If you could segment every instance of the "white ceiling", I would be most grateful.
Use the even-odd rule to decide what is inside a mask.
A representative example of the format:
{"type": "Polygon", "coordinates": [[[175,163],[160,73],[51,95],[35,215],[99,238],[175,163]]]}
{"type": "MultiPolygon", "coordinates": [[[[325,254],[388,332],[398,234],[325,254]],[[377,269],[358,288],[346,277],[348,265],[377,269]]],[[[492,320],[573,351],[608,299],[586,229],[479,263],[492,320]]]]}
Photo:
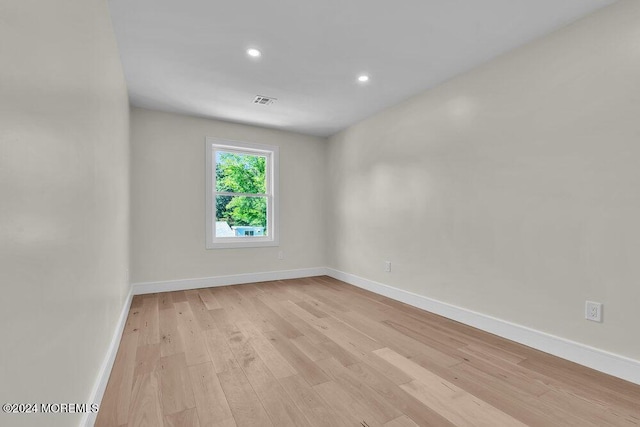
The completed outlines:
{"type": "Polygon", "coordinates": [[[328,136],[376,112],[474,67],[500,54],[550,32],[615,0],[396,0],[227,0],[109,0],[111,11],[132,104],[136,106],[266,126],[323,136],[328,136]],[[270,106],[253,105],[255,95],[273,96],[278,100],[270,106]],[[245,52],[248,47],[256,47],[263,52],[259,60],[249,58],[245,52]],[[357,83],[356,77],[362,73],[368,73],[372,79],[366,84],[357,83]]]}

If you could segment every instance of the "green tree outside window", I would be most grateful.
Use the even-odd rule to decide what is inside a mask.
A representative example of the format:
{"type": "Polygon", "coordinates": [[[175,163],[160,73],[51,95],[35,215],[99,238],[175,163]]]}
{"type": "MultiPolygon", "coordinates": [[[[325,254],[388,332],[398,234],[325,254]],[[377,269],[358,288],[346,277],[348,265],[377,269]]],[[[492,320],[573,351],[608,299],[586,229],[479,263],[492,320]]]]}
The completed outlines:
{"type": "MultiPolygon", "coordinates": [[[[216,190],[222,192],[253,194],[266,194],[266,180],[265,175],[266,157],[222,152],[218,152],[216,158],[216,190]]],[[[256,196],[241,196],[219,195],[216,198],[216,220],[225,221],[231,226],[257,226],[266,227],[267,219],[267,201],[266,197],[256,196]]]]}

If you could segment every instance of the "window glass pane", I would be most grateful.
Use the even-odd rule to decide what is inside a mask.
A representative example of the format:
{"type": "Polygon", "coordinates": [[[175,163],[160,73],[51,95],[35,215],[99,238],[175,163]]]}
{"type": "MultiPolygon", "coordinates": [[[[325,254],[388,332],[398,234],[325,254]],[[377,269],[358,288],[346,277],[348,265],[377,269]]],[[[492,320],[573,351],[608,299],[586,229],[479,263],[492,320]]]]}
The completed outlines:
{"type": "Polygon", "coordinates": [[[232,152],[216,151],[215,161],[216,163],[216,191],[257,194],[266,194],[266,180],[265,176],[266,162],[266,157],[257,155],[230,153],[232,152]]]}
{"type": "Polygon", "coordinates": [[[255,237],[267,235],[267,197],[227,196],[216,195],[216,237],[255,237]]]}

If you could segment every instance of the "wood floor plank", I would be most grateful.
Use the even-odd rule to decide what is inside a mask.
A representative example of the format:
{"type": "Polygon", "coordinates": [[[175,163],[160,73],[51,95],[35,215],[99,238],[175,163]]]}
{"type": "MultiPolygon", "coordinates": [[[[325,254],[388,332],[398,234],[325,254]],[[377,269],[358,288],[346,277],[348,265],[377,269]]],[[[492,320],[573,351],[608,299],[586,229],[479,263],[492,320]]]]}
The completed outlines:
{"type": "Polygon", "coordinates": [[[353,425],[349,420],[336,415],[332,409],[324,402],[313,388],[299,375],[279,379],[285,391],[302,412],[307,419],[313,426],[320,427],[328,426],[347,427],[353,425]]]}
{"type": "Polygon", "coordinates": [[[181,302],[175,304],[177,312],[178,330],[180,336],[184,347],[184,353],[186,357],[186,361],[188,365],[197,365],[209,361],[210,359],[206,346],[205,331],[201,328],[192,311],[189,302],[181,302]]]}
{"type": "Polygon", "coordinates": [[[428,385],[421,381],[415,380],[414,381],[401,385],[404,390],[444,416],[458,426],[483,426],[487,427],[496,426],[524,426],[526,425],[500,411],[479,400],[464,393],[458,393],[459,389],[454,389],[449,392],[445,389],[449,385],[435,386],[432,384],[428,385]]]}
{"type": "MultiPolygon", "coordinates": [[[[362,363],[374,369],[378,373],[385,377],[395,384],[398,385],[406,383],[413,379],[403,371],[372,353],[371,353],[362,358],[362,363]]],[[[353,364],[348,364],[344,366],[349,366],[353,364]]]]}
{"type": "Polygon", "coordinates": [[[339,385],[333,381],[329,381],[313,386],[313,388],[332,409],[336,415],[348,420],[349,424],[357,426],[380,427],[383,423],[376,419],[366,406],[364,406],[349,394],[339,385]]]}
{"type": "Polygon", "coordinates": [[[328,340],[327,336],[318,331],[308,323],[287,309],[287,307],[292,301],[284,301],[286,302],[281,302],[275,305],[280,316],[296,328],[305,337],[315,344],[319,344],[328,340]]]}
{"type": "Polygon", "coordinates": [[[294,303],[290,303],[287,307],[290,311],[311,325],[330,339],[338,344],[344,349],[355,355],[357,357],[361,357],[369,352],[383,347],[383,345],[370,339],[367,336],[348,326],[334,318],[318,318],[314,316],[294,303]]]}
{"type": "Polygon", "coordinates": [[[404,316],[404,320],[386,320],[382,322],[394,330],[423,344],[435,348],[446,348],[455,349],[463,347],[469,344],[469,342],[464,342],[440,332],[436,329],[431,328],[412,319],[408,316],[404,316]],[[414,322],[412,324],[405,322],[414,322]]]}
{"type": "MultiPolygon", "coordinates": [[[[471,366],[470,370],[463,363],[450,368],[443,367],[419,356],[414,356],[411,360],[470,393],[508,414],[529,425],[556,425],[559,419],[566,419],[566,413],[553,407],[540,405],[536,397],[521,390],[515,389],[501,379],[479,372],[471,366]]],[[[576,423],[568,422],[567,425],[577,425],[576,423]]]]}
{"type": "Polygon", "coordinates": [[[220,330],[216,329],[213,329],[205,331],[204,336],[208,350],[211,359],[216,373],[224,372],[230,369],[237,368],[238,366],[236,359],[228,345],[226,338],[220,330]]]}
{"type": "Polygon", "coordinates": [[[158,305],[160,310],[168,309],[172,309],[173,307],[173,302],[172,293],[170,292],[166,292],[158,295],[158,305]]]}
{"type": "Polygon", "coordinates": [[[141,317],[139,327],[139,345],[152,344],[156,344],[160,342],[159,331],[159,319],[158,294],[151,294],[147,295],[144,295],[143,304],[141,311],[141,317]]]}
{"type": "Polygon", "coordinates": [[[163,416],[160,401],[160,393],[159,376],[156,371],[151,373],[146,373],[137,377],[133,389],[130,410],[128,416],[128,426],[135,427],[158,426],[163,424],[163,416]]]}
{"type": "Polygon", "coordinates": [[[349,370],[343,366],[333,358],[319,360],[318,364],[333,380],[337,384],[347,393],[364,406],[373,417],[382,423],[392,420],[402,415],[399,410],[358,378],[349,370]]]}
{"type": "Polygon", "coordinates": [[[366,315],[373,320],[378,321],[388,320],[389,316],[388,312],[390,307],[382,301],[388,301],[388,299],[383,297],[382,300],[370,292],[348,285],[346,286],[326,282],[322,280],[316,280],[320,292],[324,292],[327,297],[336,299],[347,305],[350,311],[355,311],[366,315]]]}
{"type": "Polygon", "coordinates": [[[526,359],[523,356],[498,348],[486,345],[481,345],[476,343],[472,343],[458,349],[467,354],[488,360],[498,360],[502,364],[506,363],[513,364],[517,364],[522,362],[526,359]]]}
{"type": "Polygon", "coordinates": [[[249,339],[252,346],[274,376],[276,378],[282,378],[296,374],[297,372],[253,323],[246,321],[236,323],[239,328],[249,339]]]}
{"type": "Polygon", "coordinates": [[[205,426],[223,422],[233,418],[231,411],[211,361],[205,363],[189,367],[189,372],[196,406],[197,414],[201,424],[205,426]]]}
{"type": "Polygon", "coordinates": [[[590,397],[611,404],[619,405],[634,412],[638,407],[640,400],[640,387],[624,381],[559,358],[544,354],[535,354],[517,365],[542,375],[549,379],[552,384],[562,387],[567,387],[579,396],[589,399],[590,397]],[[599,384],[596,390],[589,390],[589,384],[599,384]]]}
{"type": "Polygon", "coordinates": [[[180,302],[185,302],[187,301],[186,296],[184,291],[173,291],[175,292],[171,292],[171,297],[174,304],[180,302]]]}
{"type": "MultiPolygon", "coordinates": [[[[476,375],[481,375],[487,381],[493,378],[499,380],[505,387],[510,388],[516,392],[528,397],[537,397],[550,391],[550,387],[542,382],[536,381],[526,374],[522,368],[518,367],[514,367],[510,370],[507,366],[489,363],[485,359],[480,359],[470,356],[470,359],[462,363],[452,367],[451,371],[463,375],[467,373],[470,377],[476,375]]],[[[413,358],[416,363],[420,363],[420,358],[413,358]]]]}
{"type": "Polygon", "coordinates": [[[140,325],[142,318],[142,300],[138,300],[140,301],[138,307],[132,307],[129,311],[123,332],[123,336],[129,334],[134,333],[138,333],[140,325]]]}
{"type": "Polygon", "coordinates": [[[249,382],[258,396],[271,420],[276,426],[305,426],[309,424],[295,404],[286,394],[253,345],[253,341],[245,334],[239,332],[230,336],[229,344],[240,366],[249,382]]]}
{"type": "Polygon", "coordinates": [[[295,338],[303,335],[298,329],[279,315],[276,311],[265,302],[266,298],[259,297],[251,299],[255,308],[262,316],[266,320],[277,330],[283,335],[289,338],[295,338]]]}
{"type": "MultiPolygon", "coordinates": [[[[225,308],[210,310],[209,313],[212,318],[217,329],[225,335],[238,330],[238,329],[235,323],[238,319],[237,318],[237,312],[233,315],[225,306],[225,308]]],[[[246,320],[246,317],[240,317],[239,320],[246,320]]]]}
{"type": "MultiPolygon", "coordinates": [[[[200,424],[199,419],[197,412],[195,408],[191,408],[174,414],[166,415],[164,418],[164,427],[197,427],[210,425],[212,424],[200,424]]],[[[154,425],[160,425],[158,424],[145,424],[149,426],[154,425]]]]}
{"type": "MultiPolygon", "coordinates": [[[[266,316],[256,308],[255,303],[256,297],[248,295],[240,290],[241,287],[236,286],[232,288],[234,300],[238,307],[249,321],[253,322],[260,331],[270,331],[275,329],[275,326],[270,322],[270,318],[266,316]]],[[[259,294],[261,297],[263,294],[259,294]]]]}
{"type": "Polygon", "coordinates": [[[398,332],[384,322],[377,322],[359,313],[353,312],[342,313],[341,320],[344,322],[368,335],[375,335],[378,341],[385,346],[394,350],[404,356],[413,356],[419,354],[429,353],[428,357],[431,358],[444,366],[452,366],[463,361],[463,356],[448,354],[442,352],[443,346],[434,347],[430,346],[411,337],[398,332]]]}
{"type": "Polygon", "coordinates": [[[312,295],[316,296],[313,303],[320,303],[322,310],[336,317],[340,318],[340,312],[354,311],[365,315],[371,319],[376,321],[380,321],[388,319],[388,314],[389,306],[381,303],[374,299],[354,293],[349,290],[338,286],[329,288],[324,284],[317,284],[312,288],[314,292],[312,295]],[[342,306],[335,306],[327,303],[327,299],[334,299],[341,302],[342,306]]]}
{"type": "Polygon", "coordinates": [[[192,290],[188,291],[185,291],[185,294],[190,307],[191,311],[196,319],[201,330],[206,330],[214,328],[215,326],[214,322],[209,313],[209,309],[205,305],[200,297],[200,290],[192,290]]]}
{"type": "Polygon", "coordinates": [[[574,417],[583,425],[594,425],[598,426],[611,425],[619,425],[640,426],[640,418],[637,418],[632,414],[621,408],[613,410],[601,402],[585,399],[565,390],[558,390],[554,389],[539,397],[540,403],[546,407],[560,408],[565,411],[565,418],[574,417]]]}
{"type": "MultiPolygon", "coordinates": [[[[313,285],[308,287],[307,292],[316,299],[333,308],[340,311],[350,311],[346,304],[339,302],[342,299],[335,298],[335,294],[331,295],[331,294],[321,286],[313,285]]],[[[312,281],[314,279],[309,279],[312,281]]]]}
{"type": "Polygon", "coordinates": [[[209,289],[199,289],[198,294],[200,298],[205,306],[207,310],[217,309],[222,307],[218,301],[215,297],[210,291],[209,289]]]}
{"type": "Polygon", "coordinates": [[[185,348],[182,339],[178,330],[178,319],[176,310],[172,303],[172,308],[167,308],[160,310],[159,315],[160,352],[162,357],[184,352],[185,348]]]}
{"type": "Polygon", "coordinates": [[[640,427],[640,386],[624,381],[347,284],[325,276],[134,296],[95,426],[174,426],[187,427],[288,426],[391,427],[430,426],[563,426],[592,427],[609,426],[640,427]]]}
{"type": "Polygon", "coordinates": [[[296,303],[304,301],[311,299],[311,297],[301,290],[302,282],[298,282],[294,287],[290,281],[280,281],[276,282],[279,289],[284,290],[282,301],[286,300],[296,303]]]}
{"type": "Polygon", "coordinates": [[[134,295],[132,299],[132,302],[130,307],[130,311],[133,311],[133,309],[138,309],[142,307],[143,301],[143,295],[134,295]]]}
{"type": "Polygon", "coordinates": [[[320,310],[319,305],[320,305],[318,302],[314,301],[303,301],[301,302],[297,302],[296,304],[313,315],[319,318],[322,318],[330,316],[328,314],[320,310]]]}
{"type": "Polygon", "coordinates": [[[245,375],[240,368],[234,368],[218,374],[219,381],[223,389],[236,423],[238,427],[269,426],[273,425],[259,399],[245,375]]]}
{"type": "MultiPolygon", "coordinates": [[[[232,323],[241,320],[248,320],[246,310],[239,304],[238,300],[239,296],[237,292],[231,289],[231,287],[219,287],[215,288],[211,288],[210,291],[219,302],[224,310],[226,318],[232,323]]],[[[210,310],[210,315],[219,312],[215,308],[214,310],[210,310]]],[[[214,323],[217,324],[217,321],[214,316],[214,323]]]]}
{"type": "Polygon", "coordinates": [[[135,363],[134,376],[138,376],[146,373],[150,373],[156,370],[158,364],[161,356],[160,343],[156,344],[152,344],[139,346],[137,347],[135,363]]]}
{"type": "Polygon", "coordinates": [[[376,391],[378,394],[404,414],[408,416],[414,421],[421,425],[449,427],[453,426],[453,424],[437,412],[428,407],[416,399],[387,378],[381,373],[370,367],[367,363],[363,363],[351,364],[348,368],[356,380],[376,391]]]}
{"type": "Polygon", "coordinates": [[[269,281],[267,282],[262,282],[260,285],[263,292],[263,296],[267,297],[276,301],[287,300],[291,298],[291,294],[279,284],[283,283],[280,281],[269,281]]]}
{"type": "Polygon", "coordinates": [[[435,410],[456,425],[465,426],[525,426],[521,422],[466,392],[455,385],[441,378],[390,349],[382,349],[374,352],[380,357],[397,366],[415,380],[400,386],[427,406],[435,410]]]}
{"type": "Polygon", "coordinates": [[[346,338],[346,343],[353,347],[363,354],[385,347],[384,345],[375,339],[344,322],[338,319],[331,317],[324,320],[325,324],[328,325],[336,331],[342,336],[346,338]]]}
{"type": "Polygon", "coordinates": [[[399,417],[384,424],[384,427],[418,427],[420,426],[416,423],[410,418],[405,415],[404,415],[400,417],[399,417]]]}
{"type": "Polygon", "coordinates": [[[284,336],[277,331],[265,332],[265,334],[272,344],[297,372],[311,385],[315,385],[330,380],[317,365],[284,336]]]}
{"type": "Polygon", "coordinates": [[[158,370],[160,381],[160,388],[162,399],[163,414],[167,415],[186,410],[195,407],[195,402],[185,355],[184,353],[180,353],[173,355],[161,358],[158,370]]]}
{"type": "Polygon", "coordinates": [[[305,335],[291,339],[289,340],[308,357],[314,362],[320,360],[325,359],[331,357],[331,354],[320,346],[315,344],[309,339],[305,335]]]}
{"type": "Polygon", "coordinates": [[[237,291],[241,293],[244,298],[250,298],[257,297],[264,294],[262,289],[263,283],[260,282],[256,283],[246,284],[241,286],[237,286],[237,291]]]}
{"type": "Polygon", "coordinates": [[[333,341],[329,340],[330,341],[325,341],[319,344],[320,347],[338,361],[344,366],[350,365],[354,363],[358,363],[363,358],[367,356],[367,354],[361,355],[358,357],[355,356],[350,352],[333,341]]]}
{"type": "Polygon", "coordinates": [[[274,425],[281,426],[301,427],[306,426],[311,426],[311,424],[305,417],[293,400],[288,396],[280,384],[275,380],[271,380],[258,389],[258,393],[264,406],[268,413],[274,425]]]}
{"type": "Polygon", "coordinates": [[[237,425],[234,419],[230,419],[222,422],[211,425],[211,427],[236,427],[237,425]]]}

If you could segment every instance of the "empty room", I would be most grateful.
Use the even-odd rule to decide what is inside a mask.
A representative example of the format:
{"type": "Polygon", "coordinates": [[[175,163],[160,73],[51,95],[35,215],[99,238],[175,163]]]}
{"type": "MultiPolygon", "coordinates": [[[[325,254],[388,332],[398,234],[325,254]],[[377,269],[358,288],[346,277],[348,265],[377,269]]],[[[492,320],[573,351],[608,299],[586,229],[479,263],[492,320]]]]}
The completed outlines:
{"type": "Polygon", "coordinates": [[[3,336],[0,352],[0,426],[195,427],[293,426],[396,427],[425,426],[640,426],[640,0],[461,0],[351,1],[79,0],[0,0],[0,313],[3,336]]]}

